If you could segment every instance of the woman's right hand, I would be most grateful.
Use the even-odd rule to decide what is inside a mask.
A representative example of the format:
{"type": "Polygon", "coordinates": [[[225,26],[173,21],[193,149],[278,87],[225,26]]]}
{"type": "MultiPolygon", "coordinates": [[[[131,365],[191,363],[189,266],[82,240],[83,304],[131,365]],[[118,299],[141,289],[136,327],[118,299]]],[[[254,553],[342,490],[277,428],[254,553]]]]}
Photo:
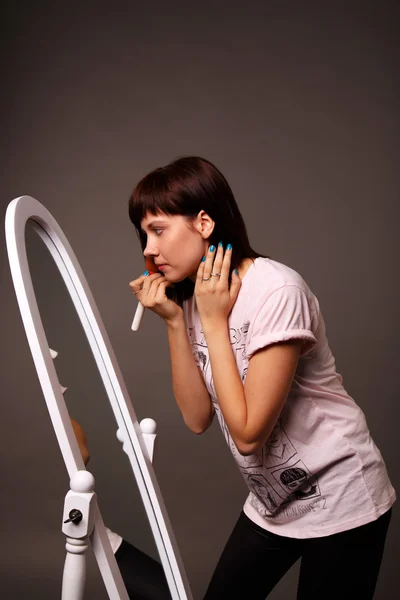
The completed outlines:
{"type": "Polygon", "coordinates": [[[165,320],[167,324],[183,317],[183,309],[173,301],[168,298],[166,294],[166,288],[174,284],[165,279],[165,276],[160,273],[155,273],[148,275],[142,275],[137,279],[132,281],[129,285],[133,292],[144,307],[149,309],[165,320]]]}

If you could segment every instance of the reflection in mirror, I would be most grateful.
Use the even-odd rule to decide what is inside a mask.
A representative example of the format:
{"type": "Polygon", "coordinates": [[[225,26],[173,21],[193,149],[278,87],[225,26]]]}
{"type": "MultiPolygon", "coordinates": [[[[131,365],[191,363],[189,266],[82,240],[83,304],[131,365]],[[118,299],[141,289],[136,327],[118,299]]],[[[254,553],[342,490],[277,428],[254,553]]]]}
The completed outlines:
{"type": "MultiPolygon", "coordinates": [[[[90,457],[87,469],[94,475],[98,502],[113,550],[117,558],[127,547],[130,552],[129,542],[139,549],[134,558],[145,561],[145,566],[150,564],[151,581],[136,581],[137,585],[152,585],[158,587],[156,598],[170,598],[162,568],[154,562],[160,560],[148,520],[129,461],[116,436],[117,424],[84,331],[62,277],[47,248],[35,230],[33,224],[28,220],[26,228],[26,243],[29,266],[39,309],[49,346],[57,352],[54,363],[60,384],[66,388],[64,399],[82,450],[90,457]],[[143,551],[149,558],[145,558],[138,551],[143,551]]],[[[108,598],[91,550],[87,553],[88,565],[86,588],[87,597],[108,598]]],[[[59,460],[53,460],[52,454],[60,454],[55,442],[46,454],[49,482],[54,493],[51,469],[60,469],[59,460]]],[[[65,494],[69,488],[69,478],[65,470],[64,488],[58,490],[59,498],[59,513],[61,518],[65,494]]],[[[62,548],[65,540],[56,521],[53,527],[59,532],[59,541],[62,548]]],[[[65,552],[60,552],[60,582],[65,552]]],[[[136,571],[136,579],[144,575],[142,567],[136,571]]],[[[49,426],[38,422],[36,427],[49,426]]]]}

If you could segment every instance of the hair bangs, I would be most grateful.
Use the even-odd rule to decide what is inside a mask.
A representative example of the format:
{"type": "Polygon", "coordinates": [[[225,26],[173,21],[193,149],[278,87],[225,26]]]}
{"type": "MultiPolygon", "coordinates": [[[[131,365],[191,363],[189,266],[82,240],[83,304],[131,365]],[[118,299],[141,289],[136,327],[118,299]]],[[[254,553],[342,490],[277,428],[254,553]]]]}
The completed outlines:
{"type": "Polygon", "coordinates": [[[153,214],[166,213],[174,213],[177,209],[176,204],[171,197],[165,175],[161,169],[157,169],[148,175],[136,186],[131,195],[129,202],[129,215],[130,219],[139,232],[141,229],[141,223],[147,213],[153,214]]]}

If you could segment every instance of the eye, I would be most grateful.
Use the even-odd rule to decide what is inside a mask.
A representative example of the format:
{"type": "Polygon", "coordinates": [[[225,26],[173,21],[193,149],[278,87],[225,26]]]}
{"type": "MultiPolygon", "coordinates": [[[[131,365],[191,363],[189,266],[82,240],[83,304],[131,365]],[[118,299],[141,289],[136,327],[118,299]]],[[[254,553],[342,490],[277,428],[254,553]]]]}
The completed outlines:
{"type": "Polygon", "coordinates": [[[158,229],[156,228],[152,231],[156,231],[155,232],[157,236],[161,235],[161,234],[163,230],[162,229],[158,229]]]}

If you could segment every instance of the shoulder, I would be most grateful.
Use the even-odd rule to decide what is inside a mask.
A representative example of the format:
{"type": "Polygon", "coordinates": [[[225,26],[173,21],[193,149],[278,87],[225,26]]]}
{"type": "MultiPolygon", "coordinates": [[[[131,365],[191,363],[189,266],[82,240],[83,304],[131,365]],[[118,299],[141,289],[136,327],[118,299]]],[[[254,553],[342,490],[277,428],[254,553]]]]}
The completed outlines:
{"type": "Polygon", "coordinates": [[[284,288],[297,288],[301,290],[308,296],[312,295],[311,290],[301,275],[296,271],[290,267],[274,260],[260,257],[256,259],[244,276],[243,283],[253,298],[261,301],[266,299],[275,292],[284,288]]]}
{"type": "Polygon", "coordinates": [[[306,321],[314,329],[318,325],[320,314],[320,309],[318,301],[301,275],[290,267],[279,262],[265,258],[257,258],[244,276],[239,296],[240,302],[235,315],[245,315],[245,319],[251,324],[261,320],[264,323],[273,322],[275,327],[292,326],[299,326],[300,322],[306,321]]]}
{"type": "Polygon", "coordinates": [[[316,335],[319,319],[319,308],[317,300],[300,274],[293,269],[279,262],[263,258],[256,260],[246,274],[249,278],[244,277],[245,288],[244,293],[245,312],[248,332],[247,355],[251,356],[258,350],[272,344],[296,339],[305,341],[301,351],[302,355],[309,352],[316,342],[316,335]]]}

